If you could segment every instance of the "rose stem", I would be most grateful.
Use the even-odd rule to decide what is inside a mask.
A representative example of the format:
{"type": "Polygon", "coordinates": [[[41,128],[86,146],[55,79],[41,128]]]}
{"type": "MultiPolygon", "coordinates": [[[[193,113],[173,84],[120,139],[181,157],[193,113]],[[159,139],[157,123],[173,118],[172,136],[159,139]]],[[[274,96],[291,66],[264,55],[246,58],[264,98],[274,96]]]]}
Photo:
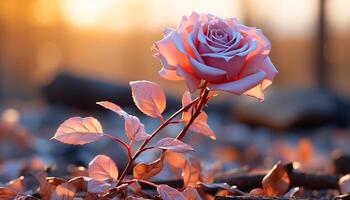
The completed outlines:
{"type": "Polygon", "coordinates": [[[209,90],[207,89],[205,89],[201,96],[201,101],[200,101],[196,110],[187,124],[184,128],[178,135],[175,139],[182,140],[185,135],[186,135],[187,131],[196,118],[198,117],[202,110],[204,106],[205,106],[208,99],[207,99],[209,92],[209,90]]]}
{"type": "Polygon", "coordinates": [[[170,124],[171,120],[173,119],[184,111],[188,110],[193,104],[200,100],[201,97],[198,97],[186,106],[183,107],[176,112],[171,116],[154,131],[149,138],[147,138],[139,148],[128,162],[124,170],[119,178],[117,186],[118,184],[119,186],[121,182],[126,175],[127,172],[132,165],[133,163],[136,159],[143,151],[143,150],[148,143],[165,127],[169,124],[170,124]]]}

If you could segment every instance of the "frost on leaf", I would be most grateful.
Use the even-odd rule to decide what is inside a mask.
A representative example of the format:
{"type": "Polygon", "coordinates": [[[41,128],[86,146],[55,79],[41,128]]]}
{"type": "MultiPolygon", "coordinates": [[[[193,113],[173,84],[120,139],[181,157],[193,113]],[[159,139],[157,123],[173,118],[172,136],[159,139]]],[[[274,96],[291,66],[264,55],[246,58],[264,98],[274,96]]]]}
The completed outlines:
{"type": "MultiPolygon", "coordinates": [[[[207,115],[203,110],[194,121],[191,125],[189,129],[194,132],[207,136],[214,140],[216,139],[216,136],[214,132],[212,131],[207,123],[208,117],[207,115]]],[[[190,104],[192,100],[191,97],[190,92],[187,91],[183,94],[182,99],[182,106],[184,107],[190,104]]],[[[182,117],[182,121],[186,123],[187,123],[190,121],[191,117],[191,113],[193,112],[193,108],[192,107],[186,111],[183,112],[182,117]]]]}
{"type": "Polygon", "coordinates": [[[193,151],[193,149],[190,145],[186,144],[179,140],[174,138],[165,138],[163,139],[162,139],[155,144],[155,147],[158,148],[175,152],[180,153],[184,153],[189,151],[193,151]]]}
{"type": "Polygon", "coordinates": [[[148,179],[156,175],[161,172],[163,168],[163,164],[164,156],[162,156],[162,157],[158,159],[151,163],[147,164],[144,163],[140,163],[135,166],[133,170],[133,174],[134,178],[139,179],[148,179]]]}
{"type": "Polygon", "coordinates": [[[290,186],[290,181],[289,176],[282,163],[278,162],[269,172],[270,173],[266,174],[262,181],[263,190],[265,195],[270,196],[281,196],[285,194],[288,190],[290,186]]]}
{"type": "Polygon", "coordinates": [[[162,117],[161,113],[165,110],[166,104],[166,98],[164,93],[160,86],[152,82],[148,81],[131,81],[130,84],[132,91],[132,96],[135,103],[138,108],[145,114],[151,117],[156,118],[162,118],[162,117]]]}
{"type": "Polygon", "coordinates": [[[82,117],[74,117],[67,120],[60,125],[53,138],[51,138],[67,144],[81,145],[97,141],[98,140],[103,136],[103,130],[101,125],[98,120],[92,117],[80,118],[82,117]]]}
{"type": "Polygon", "coordinates": [[[108,179],[112,179],[117,180],[118,178],[118,170],[113,160],[112,159],[105,155],[98,155],[89,163],[88,172],[90,177],[99,181],[103,181],[108,179]]]}
{"type": "Polygon", "coordinates": [[[180,192],[174,188],[171,187],[167,185],[162,184],[157,187],[157,190],[159,194],[163,200],[186,200],[185,196],[180,192]]]}

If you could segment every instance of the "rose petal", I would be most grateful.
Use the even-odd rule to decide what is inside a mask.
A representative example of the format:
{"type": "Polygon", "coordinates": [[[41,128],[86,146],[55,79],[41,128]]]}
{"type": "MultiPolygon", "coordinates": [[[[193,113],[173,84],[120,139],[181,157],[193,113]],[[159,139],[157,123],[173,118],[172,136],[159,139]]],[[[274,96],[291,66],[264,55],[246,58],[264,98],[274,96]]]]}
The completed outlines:
{"type": "Polygon", "coordinates": [[[248,90],[256,86],[262,81],[263,81],[266,76],[266,74],[265,72],[260,70],[256,73],[242,78],[231,82],[219,84],[209,84],[208,88],[209,87],[212,90],[220,90],[225,91],[236,94],[240,95],[247,91],[248,90]]]}
{"type": "Polygon", "coordinates": [[[212,82],[225,80],[226,76],[227,75],[225,71],[220,69],[214,68],[201,63],[194,59],[190,57],[189,58],[190,62],[193,70],[202,78],[208,81],[212,82]]]}
{"type": "Polygon", "coordinates": [[[178,81],[179,80],[184,80],[184,78],[180,76],[177,75],[176,71],[172,70],[168,70],[163,67],[159,72],[160,76],[168,80],[178,81]]]}
{"type": "Polygon", "coordinates": [[[181,67],[179,65],[177,68],[177,74],[184,77],[186,82],[187,87],[188,87],[190,92],[192,93],[196,91],[199,87],[201,80],[195,76],[189,73],[181,67]]]}

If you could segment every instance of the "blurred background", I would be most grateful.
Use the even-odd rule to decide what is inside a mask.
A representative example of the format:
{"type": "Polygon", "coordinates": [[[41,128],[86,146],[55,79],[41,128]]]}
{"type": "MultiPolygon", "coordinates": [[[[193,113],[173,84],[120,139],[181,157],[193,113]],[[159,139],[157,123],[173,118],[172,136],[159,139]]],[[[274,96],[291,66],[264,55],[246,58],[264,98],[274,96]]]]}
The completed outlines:
{"type": "MultiPolygon", "coordinates": [[[[0,0],[0,109],[2,116],[1,142],[5,144],[1,146],[0,161],[23,157],[23,152],[11,150],[8,140],[18,134],[30,146],[34,145],[32,155],[39,155],[43,162],[54,163],[61,159],[68,159],[67,163],[86,165],[93,156],[99,152],[106,152],[116,156],[116,151],[107,147],[104,141],[101,145],[75,148],[47,141],[54,133],[59,124],[66,118],[77,115],[90,115],[99,116],[109,130],[114,130],[116,118],[112,114],[103,112],[93,102],[101,100],[110,100],[129,108],[132,112],[136,113],[131,101],[128,82],[134,80],[148,79],[161,84],[169,96],[168,106],[170,111],[180,107],[179,99],[185,88],[184,82],[171,82],[161,79],[157,72],[160,68],[160,62],[152,56],[151,47],[154,42],[162,38],[162,30],[166,27],[176,27],[183,15],[190,15],[192,11],[214,14],[224,18],[235,17],[246,25],[261,28],[272,44],[271,59],[279,71],[272,87],[268,89],[265,102],[261,103],[251,98],[222,95],[209,106],[209,123],[218,136],[218,144],[199,136],[194,135],[191,141],[200,145],[202,141],[217,147],[208,154],[204,151],[202,156],[221,161],[231,167],[246,164],[253,166],[271,166],[275,161],[280,159],[288,161],[295,160],[308,162],[311,166],[332,166],[319,164],[333,159],[321,156],[334,154],[344,156],[350,143],[348,129],[350,122],[349,90],[350,57],[350,1],[345,0],[205,0],[16,0],[0,0]],[[225,159],[217,159],[217,154],[226,155],[225,159]],[[277,156],[275,152],[283,152],[277,156]]],[[[144,122],[150,132],[159,123],[145,118],[144,122]]],[[[118,120],[118,130],[122,136],[122,120],[118,120]]],[[[168,129],[169,134],[175,134],[179,129],[168,129]]],[[[18,143],[19,139],[15,138],[13,143],[18,143]]]]}

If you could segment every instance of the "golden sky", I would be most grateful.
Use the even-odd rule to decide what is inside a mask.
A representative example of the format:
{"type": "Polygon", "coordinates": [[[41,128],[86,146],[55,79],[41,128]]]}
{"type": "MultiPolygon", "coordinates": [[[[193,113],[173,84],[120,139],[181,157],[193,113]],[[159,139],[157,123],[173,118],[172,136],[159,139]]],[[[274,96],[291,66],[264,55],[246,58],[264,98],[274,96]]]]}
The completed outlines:
{"type": "MultiPolygon", "coordinates": [[[[319,0],[245,0],[63,0],[57,1],[37,0],[33,10],[39,24],[48,24],[57,17],[62,18],[64,22],[77,28],[84,29],[94,29],[102,31],[123,31],[131,29],[129,28],[151,29],[155,27],[174,26],[178,23],[182,15],[188,15],[193,11],[215,14],[221,17],[235,17],[243,21],[248,7],[249,16],[252,20],[263,23],[270,26],[272,30],[280,35],[301,35],[305,37],[312,33],[315,27],[315,19],[318,9],[319,0]]],[[[334,28],[340,29],[349,28],[350,12],[350,1],[346,0],[333,0],[328,2],[328,8],[329,20],[334,28]]]]}

